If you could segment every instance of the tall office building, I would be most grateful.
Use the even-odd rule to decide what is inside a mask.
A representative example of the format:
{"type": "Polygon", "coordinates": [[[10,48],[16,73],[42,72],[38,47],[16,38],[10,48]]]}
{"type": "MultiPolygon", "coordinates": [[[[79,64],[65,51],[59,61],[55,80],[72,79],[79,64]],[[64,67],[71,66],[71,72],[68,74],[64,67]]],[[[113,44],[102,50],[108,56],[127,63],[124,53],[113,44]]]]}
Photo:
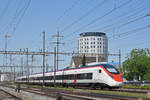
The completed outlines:
{"type": "MultiPolygon", "coordinates": [[[[84,53],[88,54],[89,52],[89,54],[93,53],[96,54],[94,53],[99,54],[108,54],[108,40],[106,34],[101,32],[84,32],[83,34],[82,32],[78,38],[78,53],[84,53]]],[[[102,58],[105,60],[103,61],[107,61],[108,57],[106,56],[102,58]]]]}

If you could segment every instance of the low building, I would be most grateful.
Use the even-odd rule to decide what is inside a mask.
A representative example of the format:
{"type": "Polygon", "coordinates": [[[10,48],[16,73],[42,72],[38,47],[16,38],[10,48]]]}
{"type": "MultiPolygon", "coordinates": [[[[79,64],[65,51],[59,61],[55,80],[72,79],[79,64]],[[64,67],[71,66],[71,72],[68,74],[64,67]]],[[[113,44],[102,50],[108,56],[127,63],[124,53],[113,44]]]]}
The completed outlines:
{"type": "Polygon", "coordinates": [[[9,74],[1,74],[0,77],[0,82],[8,81],[9,80],[8,77],[9,79],[8,75],[9,74]]]}
{"type": "Polygon", "coordinates": [[[18,76],[20,74],[16,73],[15,74],[12,72],[0,72],[0,82],[4,82],[8,81],[6,82],[14,80],[14,78],[18,76]]]}

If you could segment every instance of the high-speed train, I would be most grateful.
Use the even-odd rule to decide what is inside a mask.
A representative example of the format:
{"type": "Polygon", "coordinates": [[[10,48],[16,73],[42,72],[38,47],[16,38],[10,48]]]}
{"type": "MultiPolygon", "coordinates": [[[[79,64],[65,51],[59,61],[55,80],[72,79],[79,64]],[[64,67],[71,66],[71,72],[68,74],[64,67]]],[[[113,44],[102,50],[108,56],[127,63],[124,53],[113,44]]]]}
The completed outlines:
{"type": "MultiPolygon", "coordinates": [[[[90,65],[73,68],[68,68],[61,70],[56,71],[55,74],[55,79],[56,85],[69,86],[84,86],[96,88],[97,87],[103,88],[106,87],[110,88],[121,87],[123,85],[123,81],[122,74],[113,66],[109,64],[93,64],[95,65],[90,65]]],[[[43,73],[40,73],[31,75],[27,76],[17,77],[16,80],[17,83],[21,83],[38,84],[42,84],[43,80],[43,73]]],[[[54,72],[52,71],[50,72],[46,72],[45,74],[45,78],[44,78],[46,85],[53,85],[54,83],[54,72]]]]}

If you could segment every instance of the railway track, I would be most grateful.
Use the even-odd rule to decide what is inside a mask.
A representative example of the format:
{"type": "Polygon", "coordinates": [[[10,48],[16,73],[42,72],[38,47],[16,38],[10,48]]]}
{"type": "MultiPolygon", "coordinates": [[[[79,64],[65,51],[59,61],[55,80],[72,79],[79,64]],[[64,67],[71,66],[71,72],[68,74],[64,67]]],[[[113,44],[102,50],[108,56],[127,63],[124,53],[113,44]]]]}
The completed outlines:
{"type": "Polygon", "coordinates": [[[107,91],[112,91],[125,92],[138,93],[142,93],[146,94],[146,93],[150,92],[150,90],[137,89],[125,88],[111,89],[101,89],[99,88],[93,89],[86,87],[76,87],[76,89],[81,89],[90,90],[94,90],[107,91]]]}
{"type": "Polygon", "coordinates": [[[45,89],[38,89],[32,88],[28,89],[28,88],[25,89],[25,88],[21,90],[23,90],[27,92],[28,92],[40,95],[49,97],[58,99],[59,98],[61,100],[96,100],[96,98],[92,97],[81,96],[79,95],[68,93],[56,90],[57,91],[53,90],[45,89]]]}
{"type": "Polygon", "coordinates": [[[145,93],[145,94],[149,92],[150,92],[150,90],[137,89],[131,89],[125,88],[122,88],[118,89],[111,90],[114,91],[126,92],[137,93],[145,93]]]}
{"type": "MultiPolygon", "coordinates": [[[[87,90],[91,90],[87,88],[78,89],[68,90],[61,89],[51,88],[32,88],[29,86],[30,87],[23,86],[21,89],[28,92],[36,94],[50,97],[55,98],[61,97],[64,98],[72,98],[70,99],[64,99],[67,100],[74,100],[74,98],[78,98],[75,100],[96,100],[97,98],[107,98],[107,100],[108,100],[108,98],[112,100],[112,99],[117,100],[115,99],[120,100],[132,100],[136,99],[135,100],[139,99],[138,97],[130,96],[113,95],[109,94],[98,93],[90,92],[92,93],[87,92],[83,92],[85,89],[85,91],[87,90]],[[83,91],[80,91],[81,90],[83,91]]],[[[125,89],[121,88],[119,89],[109,90],[110,91],[114,92],[113,91],[117,92],[115,91],[122,92],[126,92],[137,93],[137,95],[140,94],[138,95],[143,94],[145,94],[150,91],[150,90],[133,89],[125,89]]],[[[105,91],[107,92],[108,90],[99,90],[101,91],[105,91]]],[[[10,87],[14,88],[13,86],[10,87]]],[[[96,92],[98,90],[97,88],[96,92]]],[[[143,99],[146,100],[148,99],[143,99]]],[[[105,99],[101,99],[103,100],[105,99]]]]}
{"type": "Polygon", "coordinates": [[[21,98],[17,97],[14,95],[2,89],[0,89],[0,100],[10,100],[8,99],[13,100],[23,100],[21,98]]]}
{"type": "Polygon", "coordinates": [[[97,99],[105,100],[107,97],[107,100],[110,100],[108,99],[113,100],[135,100],[139,99],[137,97],[125,96],[113,95],[109,94],[95,93],[90,92],[92,93],[85,92],[75,91],[70,90],[72,91],[68,90],[53,89],[41,88],[42,89],[33,88],[27,89],[29,88],[25,88],[22,90],[29,92],[41,95],[43,95],[55,98],[59,97],[66,98],[71,98],[68,100],[99,100],[97,99]]]}

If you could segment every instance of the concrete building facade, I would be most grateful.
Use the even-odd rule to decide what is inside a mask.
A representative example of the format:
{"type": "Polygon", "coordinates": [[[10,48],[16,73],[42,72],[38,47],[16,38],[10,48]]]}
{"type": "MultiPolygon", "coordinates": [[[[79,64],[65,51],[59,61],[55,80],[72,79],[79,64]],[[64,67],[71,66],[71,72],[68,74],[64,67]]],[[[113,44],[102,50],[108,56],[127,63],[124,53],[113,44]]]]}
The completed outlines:
{"type": "MultiPolygon", "coordinates": [[[[78,53],[84,53],[89,54],[87,53],[92,54],[90,53],[99,54],[108,54],[108,40],[106,34],[101,32],[84,32],[83,34],[82,32],[78,38],[78,53]]],[[[104,58],[106,62],[108,58],[108,57],[106,55],[104,58]]]]}

